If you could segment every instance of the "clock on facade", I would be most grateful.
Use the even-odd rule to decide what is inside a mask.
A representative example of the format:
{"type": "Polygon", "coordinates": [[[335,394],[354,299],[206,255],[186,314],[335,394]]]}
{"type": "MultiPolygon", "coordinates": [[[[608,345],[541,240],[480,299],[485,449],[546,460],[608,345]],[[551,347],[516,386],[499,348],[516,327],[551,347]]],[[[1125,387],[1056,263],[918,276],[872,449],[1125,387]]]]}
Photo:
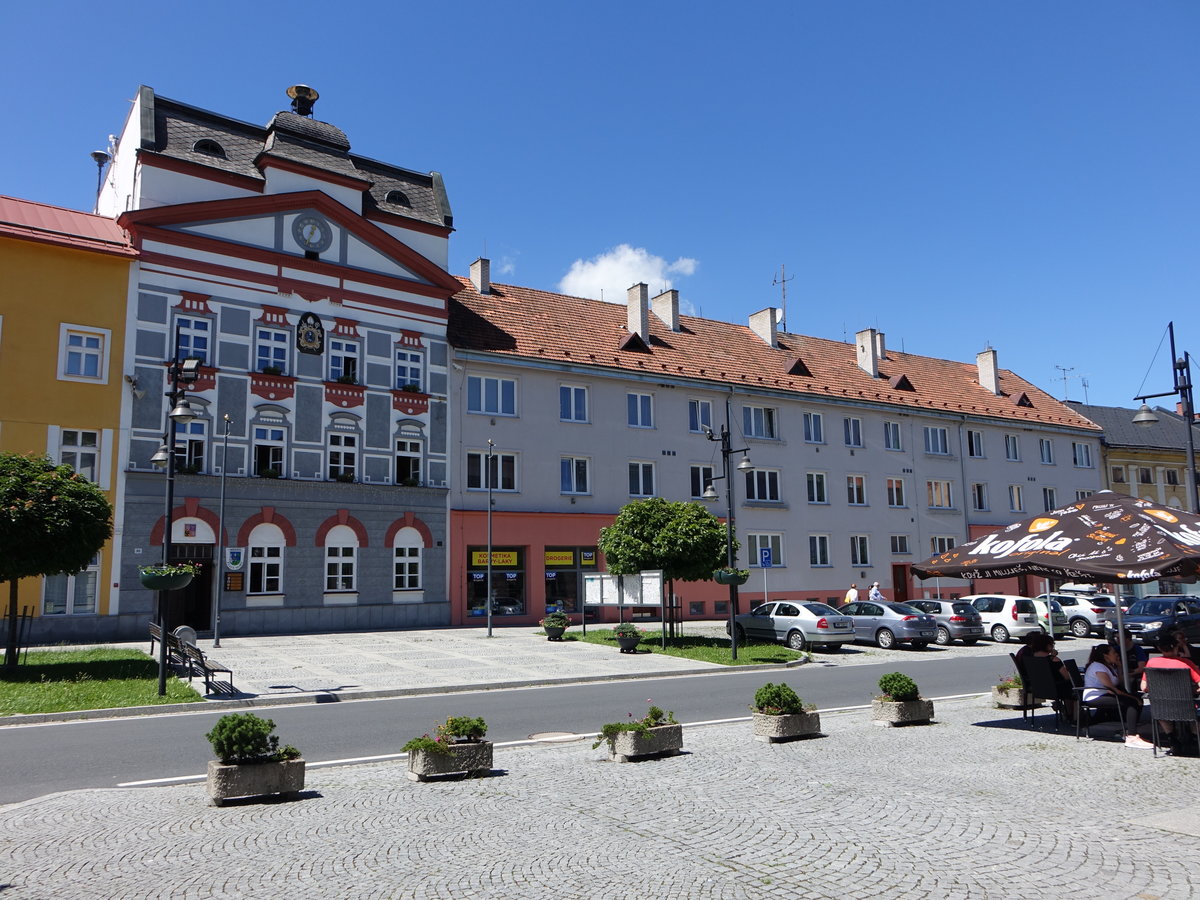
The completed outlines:
{"type": "Polygon", "coordinates": [[[292,223],[292,235],[297,244],[306,251],[321,253],[327,250],[331,246],[333,238],[332,228],[324,219],[312,213],[298,216],[292,223]]]}

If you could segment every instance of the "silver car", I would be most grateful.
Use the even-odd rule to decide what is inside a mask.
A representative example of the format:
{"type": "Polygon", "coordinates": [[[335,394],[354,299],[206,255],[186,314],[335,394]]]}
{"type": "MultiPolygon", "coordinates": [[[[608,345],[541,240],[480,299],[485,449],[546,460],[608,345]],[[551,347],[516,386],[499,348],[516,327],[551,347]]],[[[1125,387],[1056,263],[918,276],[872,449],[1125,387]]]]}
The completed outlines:
{"type": "Polygon", "coordinates": [[[907,603],[890,602],[878,603],[870,601],[857,601],[840,608],[839,612],[853,619],[856,640],[875,642],[880,648],[887,649],[899,643],[910,643],[915,648],[924,648],[937,637],[937,625],[934,617],[907,603]]]}
{"type": "Polygon", "coordinates": [[[822,603],[813,601],[794,603],[787,601],[771,601],[754,608],[750,613],[735,616],[738,639],[750,638],[769,641],[782,641],[792,650],[804,650],[812,646],[823,646],[837,649],[844,643],[853,641],[855,637],[852,621],[840,611],[822,603]]]}
{"type": "Polygon", "coordinates": [[[1103,636],[1106,616],[1110,614],[1115,615],[1115,602],[1110,596],[1064,593],[1041,594],[1035,599],[1044,600],[1049,596],[1058,601],[1068,618],[1070,631],[1076,638],[1087,638],[1092,632],[1103,636]]]}
{"type": "Polygon", "coordinates": [[[908,604],[934,617],[937,624],[936,644],[947,645],[959,639],[965,645],[973,645],[985,635],[982,617],[970,603],[959,600],[926,599],[908,601],[908,604]]]}

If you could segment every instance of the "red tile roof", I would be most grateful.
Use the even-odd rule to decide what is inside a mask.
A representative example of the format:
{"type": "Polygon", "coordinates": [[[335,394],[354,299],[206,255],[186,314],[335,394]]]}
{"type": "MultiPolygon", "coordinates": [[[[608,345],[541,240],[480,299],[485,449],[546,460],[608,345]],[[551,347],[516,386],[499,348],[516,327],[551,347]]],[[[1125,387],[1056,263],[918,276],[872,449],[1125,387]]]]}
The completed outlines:
{"type": "Polygon", "coordinates": [[[649,349],[620,348],[628,336],[626,306],[493,282],[489,295],[481,295],[466,278],[459,278],[465,288],[450,301],[449,338],[454,347],[504,356],[605,368],[656,376],[707,381],[719,388],[730,384],[832,400],[885,404],[898,407],[1100,431],[1091,421],[1009,370],[999,369],[1001,396],[979,386],[977,365],[887,350],[878,365],[879,377],[874,379],[857,366],[854,344],[781,332],[773,349],[746,326],[681,315],[679,332],[672,332],[651,311],[649,349]],[[1030,406],[1016,404],[1023,394],[1030,406]]]}
{"type": "Polygon", "coordinates": [[[10,237],[133,258],[136,254],[126,232],[113,220],[105,217],[7,196],[0,196],[0,236],[10,237]]]}

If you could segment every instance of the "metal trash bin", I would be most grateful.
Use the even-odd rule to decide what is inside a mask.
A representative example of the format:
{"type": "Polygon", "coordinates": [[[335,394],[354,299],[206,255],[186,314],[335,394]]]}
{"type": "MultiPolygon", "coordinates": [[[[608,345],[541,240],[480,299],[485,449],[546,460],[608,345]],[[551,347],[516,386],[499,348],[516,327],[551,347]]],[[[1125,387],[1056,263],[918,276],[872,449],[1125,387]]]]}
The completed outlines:
{"type": "Polygon", "coordinates": [[[181,625],[174,629],[172,633],[182,644],[197,645],[197,634],[194,628],[186,625],[181,625]]]}

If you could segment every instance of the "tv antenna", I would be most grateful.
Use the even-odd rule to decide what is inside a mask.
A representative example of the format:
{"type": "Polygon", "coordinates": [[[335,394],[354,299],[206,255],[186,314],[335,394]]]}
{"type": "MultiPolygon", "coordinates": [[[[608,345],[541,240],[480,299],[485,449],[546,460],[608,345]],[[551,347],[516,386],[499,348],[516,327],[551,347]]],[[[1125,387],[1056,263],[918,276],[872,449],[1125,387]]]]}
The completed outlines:
{"type": "Polygon", "coordinates": [[[773,277],[772,285],[778,285],[781,287],[782,303],[782,313],[781,320],[779,324],[780,330],[786,332],[786,315],[787,311],[786,292],[786,283],[796,277],[787,278],[785,265],[781,264],[781,269],[779,277],[773,277]]]}
{"type": "Polygon", "coordinates": [[[1071,375],[1070,373],[1074,371],[1074,367],[1067,367],[1056,365],[1054,366],[1062,373],[1060,377],[1064,384],[1064,393],[1063,402],[1069,402],[1069,382],[1071,378],[1078,378],[1083,379],[1083,386],[1086,392],[1087,384],[1085,376],[1079,375],[1071,375]]]}

